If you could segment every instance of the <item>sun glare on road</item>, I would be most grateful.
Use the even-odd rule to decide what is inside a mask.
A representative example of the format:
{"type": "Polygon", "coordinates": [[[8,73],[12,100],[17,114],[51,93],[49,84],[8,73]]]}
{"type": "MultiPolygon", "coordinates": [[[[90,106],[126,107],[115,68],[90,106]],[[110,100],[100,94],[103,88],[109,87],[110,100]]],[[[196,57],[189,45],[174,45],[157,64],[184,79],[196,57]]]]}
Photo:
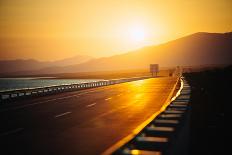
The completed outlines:
{"type": "Polygon", "coordinates": [[[137,80],[139,81],[136,81],[133,83],[137,86],[142,86],[144,84],[144,80],[137,80]]]}

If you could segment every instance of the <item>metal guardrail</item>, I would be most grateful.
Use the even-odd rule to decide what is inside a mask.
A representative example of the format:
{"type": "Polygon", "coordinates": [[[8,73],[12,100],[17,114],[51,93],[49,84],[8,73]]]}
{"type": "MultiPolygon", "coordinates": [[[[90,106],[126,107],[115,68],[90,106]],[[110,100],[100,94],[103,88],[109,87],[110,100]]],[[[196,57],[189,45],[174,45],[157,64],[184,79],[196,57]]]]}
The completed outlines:
{"type": "Polygon", "coordinates": [[[40,96],[58,93],[70,91],[75,91],[89,88],[93,88],[97,87],[110,85],[127,82],[138,80],[140,80],[150,78],[150,76],[146,76],[144,77],[138,77],[126,78],[107,80],[99,81],[83,83],[74,84],[66,85],[49,86],[45,87],[30,88],[24,89],[12,90],[8,91],[4,91],[0,92],[0,102],[1,102],[22,98],[36,96],[40,96]]]}

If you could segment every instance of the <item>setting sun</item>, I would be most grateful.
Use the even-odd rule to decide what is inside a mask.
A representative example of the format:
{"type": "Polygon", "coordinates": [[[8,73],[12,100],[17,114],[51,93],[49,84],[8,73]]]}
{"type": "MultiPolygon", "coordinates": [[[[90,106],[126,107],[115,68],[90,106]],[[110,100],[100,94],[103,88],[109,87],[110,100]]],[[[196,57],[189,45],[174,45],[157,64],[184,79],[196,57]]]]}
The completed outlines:
{"type": "Polygon", "coordinates": [[[32,1],[26,0],[19,3],[18,0],[3,0],[0,4],[0,59],[31,59],[51,61],[58,60],[79,55],[86,55],[96,57],[105,57],[128,52],[144,46],[156,45],[197,32],[225,32],[231,30],[231,1],[218,1],[214,0],[198,1],[188,1],[180,0],[178,3],[170,1],[136,0],[87,0],[83,1],[79,0],[58,0],[60,1],[48,0],[32,1]]]}
{"type": "Polygon", "coordinates": [[[135,27],[131,28],[130,32],[130,36],[132,41],[140,42],[144,41],[146,36],[145,35],[145,30],[143,28],[139,27],[135,27]]]}

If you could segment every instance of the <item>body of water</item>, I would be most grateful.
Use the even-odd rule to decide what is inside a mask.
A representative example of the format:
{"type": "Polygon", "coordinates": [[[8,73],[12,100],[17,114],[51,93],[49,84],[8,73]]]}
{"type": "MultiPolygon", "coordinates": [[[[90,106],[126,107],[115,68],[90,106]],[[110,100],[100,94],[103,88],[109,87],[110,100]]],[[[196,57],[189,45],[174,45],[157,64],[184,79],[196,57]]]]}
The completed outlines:
{"type": "Polygon", "coordinates": [[[46,78],[47,79],[39,78],[0,78],[0,91],[5,91],[18,89],[29,88],[43,87],[48,86],[60,85],[67,84],[72,84],[88,82],[100,81],[103,79],[58,79],[50,78],[52,79],[46,78]]]}

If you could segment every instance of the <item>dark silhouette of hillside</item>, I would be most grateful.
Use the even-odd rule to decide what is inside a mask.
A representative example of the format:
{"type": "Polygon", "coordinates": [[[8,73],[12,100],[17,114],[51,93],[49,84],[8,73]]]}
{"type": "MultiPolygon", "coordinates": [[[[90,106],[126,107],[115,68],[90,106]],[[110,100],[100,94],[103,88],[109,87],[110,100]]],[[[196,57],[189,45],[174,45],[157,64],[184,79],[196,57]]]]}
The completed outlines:
{"type": "Polygon", "coordinates": [[[0,73],[5,74],[15,72],[15,74],[20,73],[24,71],[33,71],[38,70],[49,67],[54,67],[54,68],[58,67],[62,67],[70,65],[78,64],[83,63],[92,59],[94,58],[89,56],[83,55],[78,55],[74,57],[73,57],[55,61],[38,61],[33,59],[25,60],[20,59],[14,60],[4,60],[0,61],[0,73]]]}
{"type": "Polygon", "coordinates": [[[4,60],[0,61],[0,73],[3,74],[11,73],[12,72],[23,71],[36,70],[44,68],[49,66],[52,64],[49,62],[42,62],[32,59],[25,60],[19,59],[15,60],[4,60]]]}
{"type": "MultiPolygon", "coordinates": [[[[146,47],[136,51],[110,57],[95,59],[91,61],[77,65],[71,66],[66,67],[61,69],[57,69],[56,72],[66,72],[89,71],[115,70],[130,69],[147,68],[150,63],[158,63],[162,66],[166,66],[187,65],[196,65],[219,64],[230,64],[232,61],[232,33],[219,34],[215,33],[197,33],[192,35],[175,40],[162,45],[146,47]]],[[[51,69],[47,69],[48,72],[51,69]]]]}
{"type": "Polygon", "coordinates": [[[232,60],[232,32],[226,33],[210,33],[200,32],[188,36],[165,43],[160,45],[154,46],[145,47],[125,54],[115,55],[115,56],[93,59],[84,63],[62,67],[52,67],[41,69],[36,71],[20,73],[23,74],[32,74],[63,73],[86,72],[99,71],[120,70],[137,69],[141,69],[148,68],[149,64],[154,63],[158,63],[162,67],[168,67],[180,65],[190,66],[203,65],[214,65],[231,64],[232,60]]]}

